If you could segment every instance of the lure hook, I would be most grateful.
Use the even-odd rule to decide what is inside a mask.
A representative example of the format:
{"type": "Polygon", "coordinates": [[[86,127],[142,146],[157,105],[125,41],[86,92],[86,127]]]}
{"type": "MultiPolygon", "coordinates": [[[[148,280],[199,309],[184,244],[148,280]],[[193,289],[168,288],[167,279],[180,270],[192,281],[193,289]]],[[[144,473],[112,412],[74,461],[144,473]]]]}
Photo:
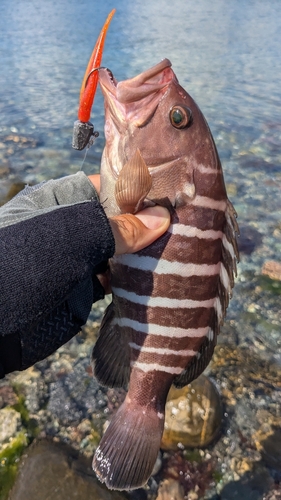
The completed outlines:
{"type": "Polygon", "coordinates": [[[106,34],[111,20],[115,12],[114,8],[108,16],[97,40],[88,64],[82,83],[80,93],[80,100],[78,112],[78,120],[74,123],[72,143],[72,147],[75,149],[80,150],[84,149],[88,144],[92,145],[95,139],[99,134],[94,128],[93,124],[89,121],[98,81],[98,73],[97,71],[100,67],[106,34]]]}

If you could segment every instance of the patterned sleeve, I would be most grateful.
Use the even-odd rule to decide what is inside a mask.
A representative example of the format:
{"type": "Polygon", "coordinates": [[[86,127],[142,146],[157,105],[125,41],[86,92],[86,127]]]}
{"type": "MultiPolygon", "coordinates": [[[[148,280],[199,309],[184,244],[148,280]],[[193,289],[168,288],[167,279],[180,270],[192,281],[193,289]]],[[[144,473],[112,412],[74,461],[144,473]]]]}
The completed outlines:
{"type": "Polygon", "coordinates": [[[114,254],[114,239],[109,223],[92,185],[86,176],[81,172],[72,176],[26,188],[8,203],[0,208],[0,282],[1,286],[0,305],[0,376],[16,369],[23,369],[48,355],[76,334],[86,321],[93,302],[103,297],[104,291],[95,275],[104,269],[108,259],[114,254]]]}

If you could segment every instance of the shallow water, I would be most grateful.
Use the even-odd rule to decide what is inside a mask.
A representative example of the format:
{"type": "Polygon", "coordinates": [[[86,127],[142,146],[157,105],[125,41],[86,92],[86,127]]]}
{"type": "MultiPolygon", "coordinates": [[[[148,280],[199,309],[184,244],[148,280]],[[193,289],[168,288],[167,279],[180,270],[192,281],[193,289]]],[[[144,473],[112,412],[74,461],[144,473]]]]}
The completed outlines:
{"type": "MultiPolygon", "coordinates": [[[[38,2],[34,0],[2,1],[0,20],[0,58],[1,62],[0,83],[0,162],[6,165],[9,175],[3,175],[0,187],[2,197],[12,180],[34,183],[74,172],[81,168],[84,154],[71,149],[72,128],[77,111],[79,89],[86,65],[97,35],[109,11],[118,5],[106,40],[103,63],[111,69],[118,80],[130,77],[158,62],[162,58],[169,57],[180,82],[199,104],[212,130],[222,161],[231,199],[237,210],[240,224],[246,235],[250,227],[256,231],[255,240],[260,240],[259,249],[243,257],[240,270],[259,271],[265,259],[278,259],[281,251],[281,112],[281,57],[281,4],[279,0],[268,2],[260,0],[213,0],[151,2],[147,0],[108,2],[66,0],[38,2]],[[35,144],[15,142],[17,135],[35,140],[35,144]]],[[[101,136],[88,154],[83,167],[87,174],[98,170],[103,144],[103,103],[99,91],[93,107],[92,120],[101,136]]],[[[235,309],[234,300],[230,307],[235,309]]]]}
{"type": "MultiPolygon", "coordinates": [[[[214,136],[223,165],[230,198],[237,210],[241,229],[241,260],[236,288],[229,308],[227,324],[231,326],[236,343],[280,364],[281,360],[281,331],[280,290],[276,284],[264,282],[260,277],[262,265],[267,260],[280,260],[281,244],[281,6],[280,0],[212,0],[180,0],[151,2],[147,0],[128,2],[124,0],[100,2],[89,0],[47,0],[40,2],[33,0],[0,0],[0,194],[3,198],[13,182],[35,182],[76,172],[81,166],[84,154],[71,149],[72,127],[76,117],[80,85],[89,56],[103,22],[111,9],[118,7],[106,39],[103,64],[110,68],[118,80],[131,77],[167,57],[171,60],[179,81],[196,100],[206,117],[214,136]]],[[[103,146],[103,102],[99,91],[95,101],[91,119],[101,136],[88,154],[83,168],[88,173],[97,171],[103,146]]]]}

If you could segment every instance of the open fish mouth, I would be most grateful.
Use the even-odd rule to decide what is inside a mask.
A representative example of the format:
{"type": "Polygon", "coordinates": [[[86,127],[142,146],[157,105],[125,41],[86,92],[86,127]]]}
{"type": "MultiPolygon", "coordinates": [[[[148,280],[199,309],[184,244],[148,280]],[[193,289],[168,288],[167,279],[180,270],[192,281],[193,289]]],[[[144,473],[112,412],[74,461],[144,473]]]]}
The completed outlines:
{"type": "Polygon", "coordinates": [[[171,68],[171,62],[167,59],[163,59],[162,61],[151,68],[130,79],[119,82],[115,79],[111,71],[105,68],[101,68],[99,72],[99,81],[107,105],[115,123],[120,128],[124,122],[132,124],[137,127],[143,126],[150,118],[154,112],[162,95],[164,94],[171,81],[177,79],[171,68]]]}

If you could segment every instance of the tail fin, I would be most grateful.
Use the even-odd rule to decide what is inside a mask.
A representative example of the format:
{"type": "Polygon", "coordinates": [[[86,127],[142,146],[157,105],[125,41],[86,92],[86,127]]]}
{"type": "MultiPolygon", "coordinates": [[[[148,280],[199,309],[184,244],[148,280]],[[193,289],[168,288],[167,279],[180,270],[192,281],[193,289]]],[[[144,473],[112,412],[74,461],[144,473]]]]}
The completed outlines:
{"type": "Polygon", "coordinates": [[[138,488],[144,485],[150,477],[155,464],[160,446],[164,423],[164,415],[158,412],[154,409],[142,407],[130,402],[126,399],[114,416],[101,441],[96,451],[93,461],[93,468],[101,482],[104,482],[109,489],[124,490],[129,490],[138,488]]]}

